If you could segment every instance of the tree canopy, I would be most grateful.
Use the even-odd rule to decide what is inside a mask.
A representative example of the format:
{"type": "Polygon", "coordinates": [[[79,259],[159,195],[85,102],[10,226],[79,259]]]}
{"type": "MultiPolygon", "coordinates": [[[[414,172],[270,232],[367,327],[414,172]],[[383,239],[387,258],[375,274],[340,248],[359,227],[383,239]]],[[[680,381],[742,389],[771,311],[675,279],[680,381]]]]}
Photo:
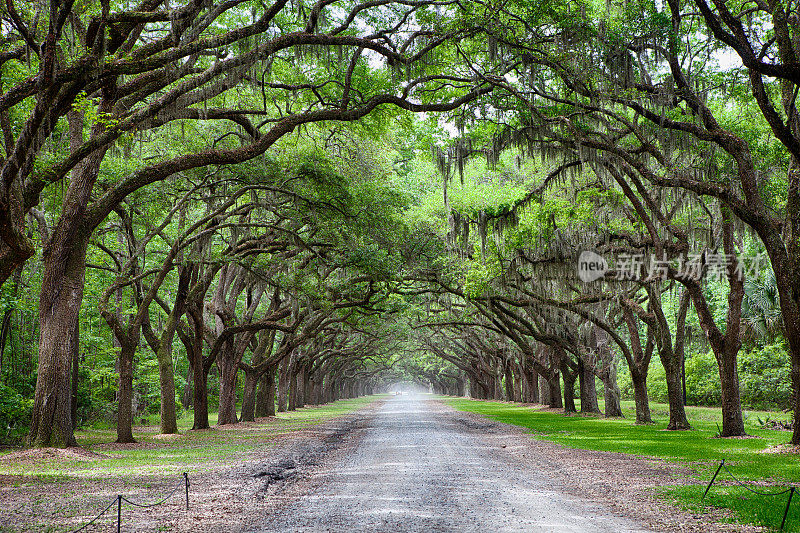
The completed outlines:
{"type": "MultiPolygon", "coordinates": [[[[649,396],[659,386],[670,409],[669,429],[688,429],[686,362],[712,354],[723,417],[722,437],[745,434],[741,402],[750,402],[751,390],[740,383],[741,356],[777,349],[788,360],[776,366],[784,397],[770,400],[800,413],[800,129],[795,102],[800,84],[798,3],[686,0],[623,2],[503,2],[439,0],[162,2],[62,1],[35,4],[8,1],[0,13],[0,125],[3,147],[0,175],[0,401],[15,406],[8,416],[31,445],[74,446],[74,427],[102,416],[115,419],[120,442],[132,441],[136,413],[158,408],[162,432],[175,433],[178,410],[192,409],[195,429],[209,427],[208,410],[218,410],[220,425],[372,391],[399,380],[415,380],[443,393],[541,403],[574,412],[577,381],[581,411],[599,412],[598,395],[608,416],[622,416],[621,398],[634,398],[637,422],[650,423],[649,396]]],[[[800,443],[797,423],[791,441],[800,443]]]]}

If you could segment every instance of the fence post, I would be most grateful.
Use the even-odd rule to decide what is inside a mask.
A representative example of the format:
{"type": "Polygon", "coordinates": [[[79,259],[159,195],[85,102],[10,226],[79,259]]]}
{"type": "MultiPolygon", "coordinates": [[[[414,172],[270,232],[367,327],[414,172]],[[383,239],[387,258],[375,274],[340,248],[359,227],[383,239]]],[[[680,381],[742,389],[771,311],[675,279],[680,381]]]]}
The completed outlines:
{"type": "Polygon", "coordinates": [[[716,478],[723,466],[725,461],[724,457],[712,478],[705,491],[701,500],[703,500],[706,496],[716,478]]]}
{"type": "Polygon", "coordinates": [[[789,510],[793,495],[795,492],[795,487],[791,487],[789,493],[789,497],[786,506],[783,518],[780,529],[782,531],[784,530],[785,522],[786,522],[789,510]]]}
{"type": "Polygon", "coordinates": [[[188,512],[189,508],[189,482],[188,473],[184,471],[183,475],[185,479],[185,485],[186,505],[186,509],[188,512]]]}
{"type": "Polygon", "coordinates": [[[117,533],[121,533],[121,516],[122,496],[118,494],[117,499],[118,506],[117,513],[117,533]]]}

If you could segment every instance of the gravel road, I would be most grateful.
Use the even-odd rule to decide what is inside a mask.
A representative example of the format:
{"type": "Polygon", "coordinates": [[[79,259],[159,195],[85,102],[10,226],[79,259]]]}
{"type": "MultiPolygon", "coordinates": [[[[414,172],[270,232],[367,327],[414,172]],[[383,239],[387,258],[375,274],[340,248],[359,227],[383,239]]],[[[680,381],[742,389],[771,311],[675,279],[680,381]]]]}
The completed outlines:
{"type": "Polygon", "coordinates": [[[645,532],[645,528],[592,502],[559,491],[559,483],[545,473],[527,468],[481,432],[480,428],[423,395],[402,395],[389,399],[368,423],[358,444],[342,460],[316,473],[321,479],[315,490],[292,501],[267,518],[255,531],[418,532],[426,531],[491,532],[645,532]]]}

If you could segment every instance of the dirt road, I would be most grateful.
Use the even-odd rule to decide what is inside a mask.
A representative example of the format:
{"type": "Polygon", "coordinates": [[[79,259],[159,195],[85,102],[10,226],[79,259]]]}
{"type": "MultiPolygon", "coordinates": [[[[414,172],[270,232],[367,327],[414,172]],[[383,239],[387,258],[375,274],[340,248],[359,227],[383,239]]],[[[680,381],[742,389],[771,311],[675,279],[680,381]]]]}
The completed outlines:
{"type": "Polygon", "coordinates": [[[564,494],[554,480],[545,473],[526,468],[465,420],[424,395],[404,395],[391,398],[370,421],[358,445],[342,461],[318,473],[323,479],[316,490],[283,507],[264,521],[256,531],[419,532],[425,531],[536,532],[645,532],[643,527],[589,501],[564,494]]]}

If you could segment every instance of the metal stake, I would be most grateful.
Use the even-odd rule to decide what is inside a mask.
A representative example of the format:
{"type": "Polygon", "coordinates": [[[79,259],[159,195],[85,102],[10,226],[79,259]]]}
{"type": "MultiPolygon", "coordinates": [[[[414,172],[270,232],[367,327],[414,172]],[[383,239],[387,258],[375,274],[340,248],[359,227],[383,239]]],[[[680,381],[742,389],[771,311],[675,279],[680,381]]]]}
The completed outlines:
{"type": "Polygon", "coordinates": [[[722,460],[714,475],[711,480],[706,489],[701,500],[705,498],[712,485],[723,466],[726,459],[722,459],[722,460]]]}
{"type": "Polygon", "coordinates": [[[791,487],[783,518],[781,525],[780,530],[783,531],[788,514],[793,495],[795,492],[795,487],[791,487]]]}
{"type": "Polygon", "coordinates": [[[184,472],[183,475],[185,479],[185,485],[186,505],[186,509],[188,512],[189,508],[189,484],[188,473],[184,472]]]}

